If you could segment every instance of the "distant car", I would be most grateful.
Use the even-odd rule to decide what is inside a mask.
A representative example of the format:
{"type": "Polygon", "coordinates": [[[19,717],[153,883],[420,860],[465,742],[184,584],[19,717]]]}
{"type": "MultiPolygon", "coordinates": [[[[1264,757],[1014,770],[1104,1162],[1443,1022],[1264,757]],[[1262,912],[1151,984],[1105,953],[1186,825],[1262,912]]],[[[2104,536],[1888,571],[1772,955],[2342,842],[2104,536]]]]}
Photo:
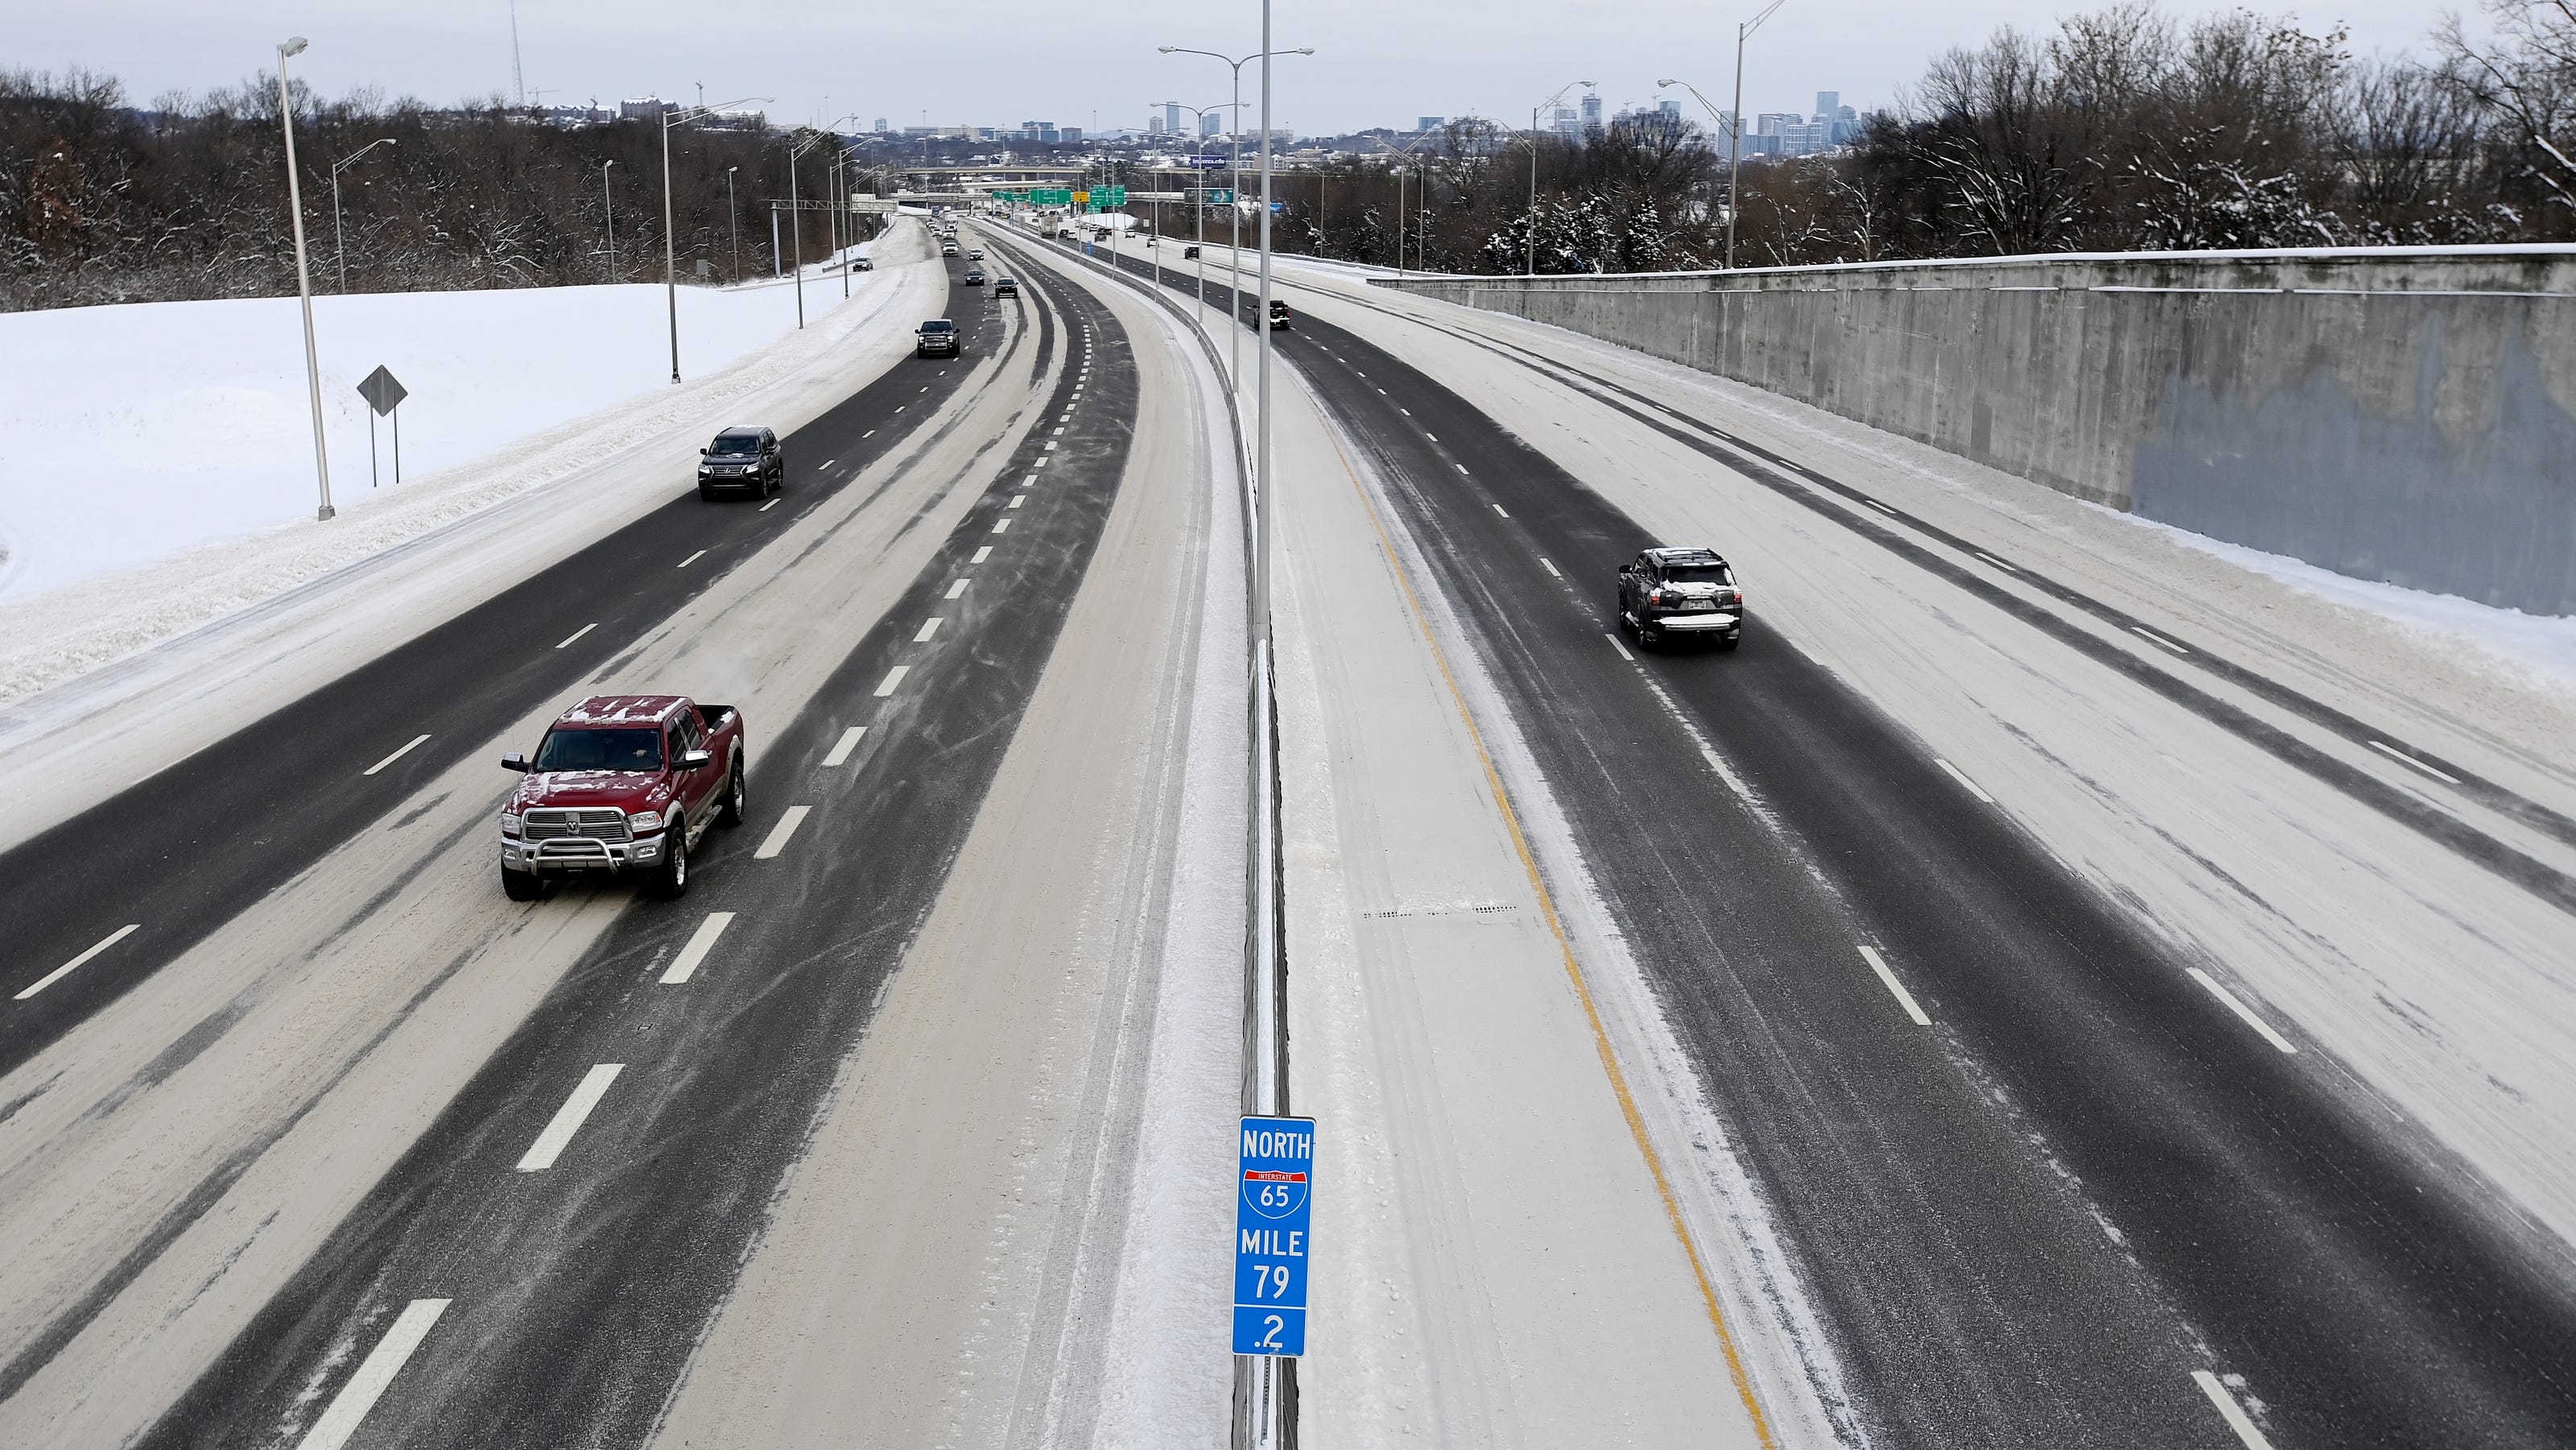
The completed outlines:
{"type": "Polygon", "coordinates": [[[968,250],[967,261],[981,261],[985,259],[985,251],[979,247],[968,250]]]}
{"type": "Polygon", "coordinates": [[[924,358],[934,356],[957,357],[960,353],[960,335],[952,319],[934,319],[922,323],[916,333],[917,344],[916,356],[924,358]]]}
{"type": "Polygon", "coordinates": [[[1183,260],[1190,260],[1198,259],[1202,252],[1198,245],[1193,244],[1185,247],[1183,260]]]}
{"type": "Polygon", "coordinates": [[[1657,646],[1673,635],[1694,635],[1714,640],[1719,648],[1731,650],[1739,646],[1746,610],[1743,591],[1728,562],[1711,549],[1688,547],[1656,547],[1643,550],[1619,571],[1618,618],[1621,629],[1633,632],[1643,646],[1657,646]]]}
{"type": "Polygon", "coordinates": [[[849,269],[853,271],[873,271],[873,260],[866,256],[860,256],[850,260],[849,269]]]}
{"type": "Polygon", "coordinates": [[[783,452],[776,434],[765,427],[741,426],[721,430],[709,447],[701,449],[701,462],[696,473],[699,497],[711,501],[724,491],[745,491],[760,499],[783,487],[783,452]]]}
{"type": "Polygon", "coordinates": [[[1291,328],[1292,314],[1289,305],[1282,300],[1274,299],[1269,303],[1268,325],[1271,330],[1287,330],[1291,328]]]}
{"type": "Polygon", "coordinates": [[[941,255],[945,258],[952,258],[959,256],[959,249],[954,242],[943,243],[941,255]]]}
{"type": "Polygon", "coordinates": [[[973,286],[980,286],[985,284],[987,280],[985,272],[980,268],[971,268],[964,274],[963,281],[964,285],[973,286]]]}
{"type": "Polygon", "coordinates": [[[1003,276],[994,280],[992,296],[997,299],[1003,297],[1016,297],[1018,293],[1018,286],[1014,278],[1003,276]]]}

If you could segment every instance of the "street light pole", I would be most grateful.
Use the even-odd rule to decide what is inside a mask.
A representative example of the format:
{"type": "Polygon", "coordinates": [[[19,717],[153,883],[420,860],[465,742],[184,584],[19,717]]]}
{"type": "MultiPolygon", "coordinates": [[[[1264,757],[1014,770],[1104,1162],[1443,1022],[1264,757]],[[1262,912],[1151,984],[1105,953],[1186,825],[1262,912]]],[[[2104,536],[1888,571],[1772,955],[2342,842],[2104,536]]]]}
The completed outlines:
{"type": "Polygon", "coordinates": [[[318,351],[314,327],[306,244],[301,213],[300,183],[296,170],[292,124],[292,103],[285,72],[285,60],[306,50],[308,42],[298,35],[277,46],[279,91],[292,224],[304,335],[319,495],[317,521],[327,521],[335,516],[330,493],[322,398],[318,374],[318,351]]]}
{"type": "Polygon", "coordinates": [[[1553,107],[1564,94],[1578,84],[1588,89],[1594,86],[1594,81],[1570,82],[1534,109],[1530,137],[1531,161],[1529,208],[1525,225],[1525,236],[1527,252],[1527,275],[1535,276],[1535,240],[1537,225],[1537,192],[1539,149],[1539,117],[1541,111],[1553,107]]]}
{"type": "Polygon", "coordinates": [[[666,291],[672,384],[681,382],[676,313],[675,209],[670,164],[670,134],[675,125],[709,115],[726,107],[747,104],[752,101],[770,102],[772,98],[741,98],[711,107],[701,105],[685,110],[672,107],[663,113],[661,127],[661,165],[665,210],[666,291]]]}
{"type": "Polygon", "coordinates": [[[603,163],[603,194],[606,222],[607,280],[613,286],[617,279],[614,257],[613,195],[611,191],[609,172],[618,163],[613,158],[603,163]]]}
{"type": "MultiPolygon", "coordinates": [[[[1772,1],[1748,21],[1739,23],[1734,86],[1734,109],[1728,122],[1730,141],[1729,185],[1727,197],[1727,223],[1723,261],[1726,269],[1733,270],[1737,218],[1740,212],[1738,182],[1740,169],[1741,135],[1744,120],[1742,103],[1744,55],[1748,38],[1787,1],[1772,1]]],[[[1714,116],[1715,110],[1699,92],[1684,84],[1714,116]]],[[[1659,87],[1679,83],[1674,81],[1660,81],[1659,87]]]]}
{"type": "Polygon", "coordinates": [[[381,138],[333,164],[331,175],[333,198],[335,240],[335,266],[338,276],[338,293],[346,295],[347,289],[344,240],[341,221],[341,192],[339,179],[341,172],[378,146],[388,146],[397,144],[394,138],[381,138]]]}
{"type": "MultiPolygon", "coordinates": [[[[1193,202],[1194,224],[1194,271],[1197,307],[1204,309],[1204,224],[1205,202],[1193,202]]],[[[1162,104],[1192,111],[1197,120],[1198,132],[1203,135],[1205,113],[1218,107],[1192,107],[1175,101],[1162,104]]],[[[1205,180],[1203,171],[1194,164],[1190,170],[1190,179],[1195,183],[1205,180]]],[[[1193,135],[1190,152],[1194,163],[1198,153],[1197,134],[1193,135]]],[[[1195,185],[1190,189],[1206,189],[1195,185]]]]}
{"type": "Polygon", "coordinates": [[[741,280],[738,203],[735,198],[735,174],[739,169],[738,165],[728,167],[727,175],[728,193],[728,209],[733,258],[732,279],[737,286],[741,280]]]}
{"type": "MultiPolygon", "coordinates": [[[[1265,76],[1269,57],[1274,54],[1314,55],[1314,48],[1300,48],[1293,51],[1272,51],[1267,46],[1268,0],[1264,0],[1265,51],[1236,59],[1216,52],[1173,46],[1157,47],[1162,54],[1191,54],[1217,59],[1231,68],[1233,75],[1233,96],[1229,113],[1231,126],[1229,138],[1233,203],[1230,207],[1229,300],[1235,323],[1229,345],[1230,382],[1240,394],[1239,334],[1241,330],[1240,241],[1241,176],[1240,159],[1240,68],[1256,58],[1264,61],[1265,76]]],[[[1265,117],[1263,132],[1264,154],[1267,155],[1268,127],[1265,117]]],[[[1254,322],[1266,328],[1266,313],[1254,322]]],[[[1261,231],[1267,236],[1266,219],[1261,231]]]]}

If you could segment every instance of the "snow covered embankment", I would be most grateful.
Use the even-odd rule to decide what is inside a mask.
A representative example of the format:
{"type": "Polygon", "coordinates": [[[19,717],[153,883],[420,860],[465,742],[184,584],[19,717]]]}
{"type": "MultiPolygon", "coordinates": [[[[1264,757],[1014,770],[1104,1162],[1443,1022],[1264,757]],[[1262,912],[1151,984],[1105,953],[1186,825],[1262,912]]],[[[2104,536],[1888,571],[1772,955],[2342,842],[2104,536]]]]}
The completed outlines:
{"type": "Polygon", "coordinates": [[[300,327],[293,298],[83,308],[0,316],[0,636],[0,704],[11,702],[548,483],[564,479],[795,372],[843,342],[897,290],[893,269],[853,277],[853,306],[843,310],[839,280],[808,276],[805,333],[797,335],[794,288],[783,283],[679,291],[682,386],[673,388],[663,291],[640,285],[321,297],[315,303],[337,520],[319,525],[300,327]],[[371,487],[367,408],[354,386],[381,363],[411,391],[401,408],[404,483],[393,484],[392,427],[377,423],[381,486],[371,487]]]}

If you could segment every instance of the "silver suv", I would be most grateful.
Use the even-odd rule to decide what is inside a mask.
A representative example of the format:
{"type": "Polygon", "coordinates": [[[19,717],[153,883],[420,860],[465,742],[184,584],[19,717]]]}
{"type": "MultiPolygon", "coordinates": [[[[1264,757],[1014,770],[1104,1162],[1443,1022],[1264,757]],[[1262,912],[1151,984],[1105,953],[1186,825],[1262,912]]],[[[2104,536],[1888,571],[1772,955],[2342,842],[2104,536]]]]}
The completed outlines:
{"type": "Polygon", "coordinates": [[[1746,611],[1743,590],[1726,560],[1711,549],[1688,547],[1656,547],[1643,550],[1619,572],[1617,612],[1620,628],[1633,632],[1642,646],[1654,647],[1674,635],[1694,635],[1714,641],[1719,648],[1731,650],[1739,645],[1746,611]]]}

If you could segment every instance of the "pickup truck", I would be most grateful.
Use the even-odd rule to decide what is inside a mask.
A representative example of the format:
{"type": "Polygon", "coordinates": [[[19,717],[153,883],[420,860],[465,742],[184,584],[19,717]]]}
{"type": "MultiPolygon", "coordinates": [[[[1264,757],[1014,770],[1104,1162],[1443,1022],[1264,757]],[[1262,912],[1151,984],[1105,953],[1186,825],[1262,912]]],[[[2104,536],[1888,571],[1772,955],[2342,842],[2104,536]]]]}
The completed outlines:
{"type": "Polygon", "coordinates": [[[592,696],[569,709],[548,728],[533,757],[505,753],[501,765],[526,776],[511,794],[501,813],[501,877],[510,901],[536,901],[555,877],[637,875],[654,895],[676,899],[687,888],[689,852],[713,825],[738,826],[744,818],[745,743],[741,715],[730,706],[703,705],[676,694],[592,696]]]}
{"type": "Polygon", "coordinates": [[[916,330],[916,358],[926,358],[936,355],[954,358],[960,355],[960,339],[956,324],[951,319],[932,319],[922,323],[916,330]]]}

